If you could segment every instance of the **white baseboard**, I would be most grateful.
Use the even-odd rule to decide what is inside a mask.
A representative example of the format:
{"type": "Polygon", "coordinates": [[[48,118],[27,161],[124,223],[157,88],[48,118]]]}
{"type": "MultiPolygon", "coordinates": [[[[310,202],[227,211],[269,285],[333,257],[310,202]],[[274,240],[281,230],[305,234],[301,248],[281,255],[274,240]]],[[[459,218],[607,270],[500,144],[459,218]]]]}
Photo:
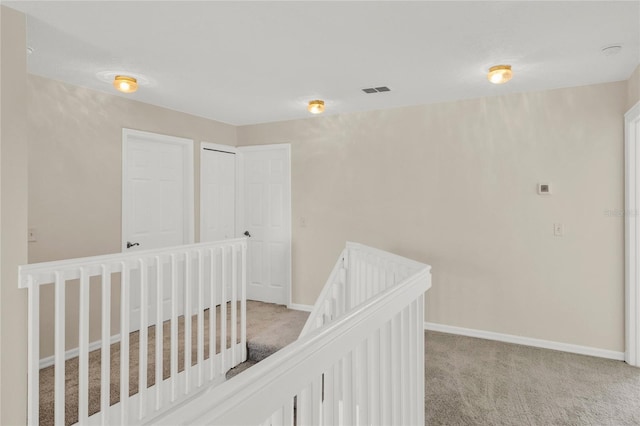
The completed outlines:
{"type": "MultiPolygon", "coordinates": [[[[40,359],[39,364],[39,368],[42,369],[54,365],[55,361],[55,356],[54,355],[40,359]]],[[[75,357],[79,356],[79,348],[73,348],[65,352],[65,361],[75,357]]],[[[100,340],[89,343],[89,352],[93,351],[100,348],[102,341],[100,340]]],[[[110,344],[112,344],[120,341],[120,333],[112,336],[111,335],[110,344]]]]}
{"type": "Polygon", "coordinates": [[[609,350],[558,342],[526,337],[473,329],[452,326],[429,322],[424,322],[424,329],[427,330],[459,335],[478,338],[503,342],[523,345],[573,353],[578,354],[610,359],[624,361],[624,352],[620,352],[609,350]]]}
{"type": "Polygon", "coordinates": [[[297,304],[292,303],[287,306],[289,310],[290,309],[297,310],[301,311],[310,312],[313,310],[313,305],[297,304]]]}

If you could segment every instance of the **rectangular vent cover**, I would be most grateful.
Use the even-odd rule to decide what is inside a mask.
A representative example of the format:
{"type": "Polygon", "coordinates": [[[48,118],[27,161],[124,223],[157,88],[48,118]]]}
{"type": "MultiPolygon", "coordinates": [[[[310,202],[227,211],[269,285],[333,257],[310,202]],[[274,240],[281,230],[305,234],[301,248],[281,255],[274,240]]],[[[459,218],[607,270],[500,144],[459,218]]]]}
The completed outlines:
{"type": "Polygon", "coordinates": [[[384,86],[379,86],[381,87],[370,88],[366,88],[362,89],[362,91],[368,94],[385,92],[389,92],[390,90],[388,87],[384,86]]]}

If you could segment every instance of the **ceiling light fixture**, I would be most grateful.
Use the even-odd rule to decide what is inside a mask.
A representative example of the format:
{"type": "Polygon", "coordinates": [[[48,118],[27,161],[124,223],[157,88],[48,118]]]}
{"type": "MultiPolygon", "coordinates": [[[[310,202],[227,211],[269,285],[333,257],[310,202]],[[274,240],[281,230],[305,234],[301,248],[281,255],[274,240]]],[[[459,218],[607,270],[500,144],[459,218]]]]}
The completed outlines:
{"type": "Polygon", "coordinates": [[[312,113],[313,114],[319,114],[325,111],[325,104],[323,100],[313,100],[308,102],[308,111],[312,113]]]}
{"type": "Polygon", "coordinates": [[[114,87],[119,91],[125,93],[132,93],[136,91],[138,86],[137,79],[132,77],[121,75],[116,75],[113,82],[114,87]]]}
{"type": "Polygon", "coordinates": [[[494,84],[502,84],[508,82],[512,78],[513,74],[511,69],[511,65],[497,65],[490,68],[487,77],[490,82],[494,84]]]}

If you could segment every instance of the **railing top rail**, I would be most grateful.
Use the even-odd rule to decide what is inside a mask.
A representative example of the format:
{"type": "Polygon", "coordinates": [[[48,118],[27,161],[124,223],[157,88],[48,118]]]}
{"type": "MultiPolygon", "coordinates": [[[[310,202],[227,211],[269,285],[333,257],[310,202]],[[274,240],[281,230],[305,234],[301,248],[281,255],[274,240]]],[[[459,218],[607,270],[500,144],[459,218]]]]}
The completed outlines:
{"type": "MultiPolygon", "coordinates": [[[[345,248],[341,254],[327,282],[323,288],[312,311],[311,312],[304,327],[300,334],[301,337],[306,335],[313,329],[318,327],[317,320],[324,315],[325,311],[324,302],[332,292],[334,286],[334,282],[338,274],[338,270],[341,266],[340,259],[347,259],[351,256],[362,255],[362,254],[372,256],[374,261],[381,261],[379,266],[386,268],[390,264],[394,264],[406,268],[405,278],[423,270],[430,271],[431,266],[399,255],[359,243],[351,242],[347,242],[345,248]]],[[[396,285],[401,283],[397,281],[396,285]]],[[[344,267],[348,267],[345,263],[344,267]]]]}
{"type": "Polygon", "coordinates": [[[273,409],[291,397],[315,375],[320,374],[341,356],[332,344],[339,345],[341,349],[349,350],[359,343],[358,337],[367,336],[388,321],[402,309],[430,288],[430,271],[426,268],[405,279],[400,285],[393,286],[373,297],[334,322],[315,330],[267,358],[250,369],[217,387],[210,389],[182,406],[168,416],[150,420],[154,424],[257,424],[272,413],[273,409]],[[251,409],[240,409],[242,403],[250,403],[251,409]],[[285,394],[284,389],[291,389],[291,395],[285,394]]]}
{"type": "Polygon", "coordinates": [[[184,245],[156,249],[144,250],[139,250],[127,253],[118,253],[80,258],[45,262],[23,265],[19,266],[19,288],[27,288],[29,285],[28,276],[30,275],[51,273],[57,270],[65,270],[96,266],[104,264],[113,264],[143,258],[151,258],[185,252],[239,244],[246,245],[247,237],[184,245]]]}
{"type": "Polygon", "coordinates": [[[425,268],[428,270],[432,269],[430,265],[393,253],[383,250],[375,248],[360,243],[350,242],[346,242],[346,250],[355,250],[380,256],[404,265],[415,268],[417,270],[425,268]]]}

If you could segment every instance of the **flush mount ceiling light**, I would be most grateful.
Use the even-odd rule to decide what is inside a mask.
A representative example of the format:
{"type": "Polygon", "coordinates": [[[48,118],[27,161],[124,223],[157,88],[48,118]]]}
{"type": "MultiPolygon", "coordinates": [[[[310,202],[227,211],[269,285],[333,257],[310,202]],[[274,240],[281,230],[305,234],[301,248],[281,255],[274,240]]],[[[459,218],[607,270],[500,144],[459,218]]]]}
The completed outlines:
{"type": "Polygon", "coordinates": [[[119,91],[125,93],[132,93],[136,91],[138,87],[137,79],[136,78],[123,75],[118,75],[114,77],[113,86],[119,91]]]}
{"type": "Polygon", "coordinates": [[[133,88],[152,87],[156,87],[156,82],[141,74],[125,70],[110,70],[108,71],[101,71],[96,73],[96,77],[101,81],[111,86],[124,93],[133,93],[133,88]],[[121,87],[126,90],[120,90],[121,87]]]}
{"type": "Polygon", "coordinates": [[[512,78],[513,74],[511,69],[511,65],[497,65],[490,68],[487,77],[490,82],[494,84],[502,84],[508,82],[512,78]]]}
{"type": "Polygon", "coordinates": [[[325,104],[323,100],[313,100],[308,102],[308,111],[314,114],[319,114],[325,111],[325,104]]]}

